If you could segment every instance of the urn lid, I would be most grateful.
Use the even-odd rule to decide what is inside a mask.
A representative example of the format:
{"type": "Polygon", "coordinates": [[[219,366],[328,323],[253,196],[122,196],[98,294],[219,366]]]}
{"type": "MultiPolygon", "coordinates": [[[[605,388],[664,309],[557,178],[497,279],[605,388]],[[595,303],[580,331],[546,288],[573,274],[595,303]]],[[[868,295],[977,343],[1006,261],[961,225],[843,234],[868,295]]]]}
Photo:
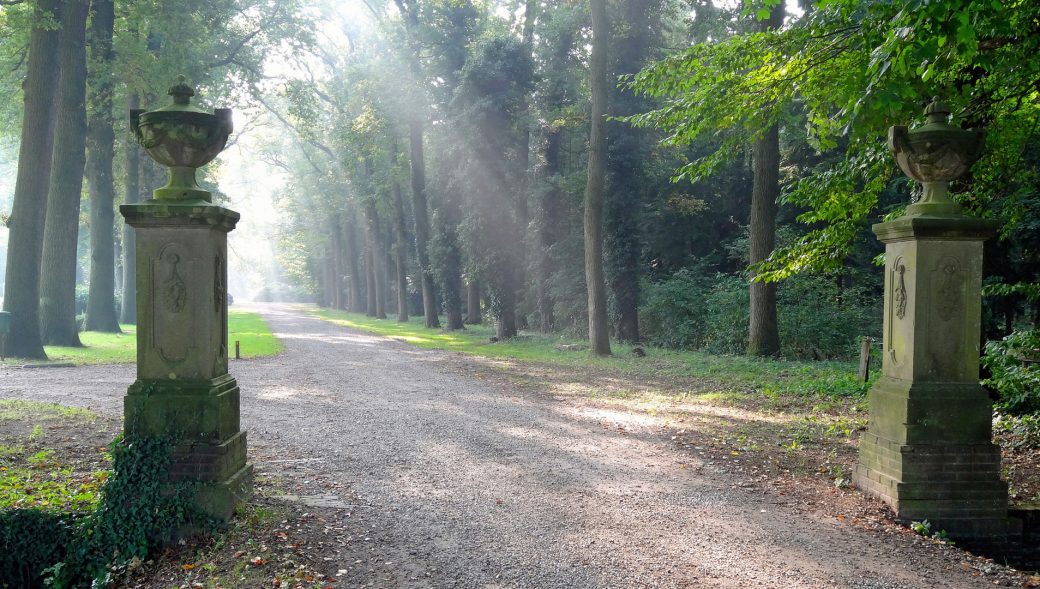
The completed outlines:
{"type": "Polygon", "coordinates": [[[168,94],[173,97],[173,104],[159,108],[151,112],[190,112],[206,114],[212,114],[205,111],[190,103],[191,97],[195,95],[195,91],[193,87],[186,83],[186,77],[180,74],[177,78],[177,83],[169,89],[168,94]]]}
{"type": "Polygon", "coordinates": [[[924,110],[926,120],[925,124],[910,131],[911,135],[924,132],[946,132],[958,135],[968,132],[949,123],[951,113],[951,109],[936,96],[931,101],[924,110]]]}

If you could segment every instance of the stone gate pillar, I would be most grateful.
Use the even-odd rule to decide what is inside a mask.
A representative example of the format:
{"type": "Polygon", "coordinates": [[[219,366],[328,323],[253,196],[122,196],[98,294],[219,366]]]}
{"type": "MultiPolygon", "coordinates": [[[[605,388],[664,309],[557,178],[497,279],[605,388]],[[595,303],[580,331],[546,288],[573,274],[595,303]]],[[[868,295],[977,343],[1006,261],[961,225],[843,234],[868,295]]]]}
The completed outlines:
{"type": "Polygon", "coordinates": [[[185,480],[202,482],[195,501],[204,512],[221,519],[230,518],[236,504],[250,490],[252,469],[246,460],[246,434],[240,427],[239,387],[228,371],[227,318],[227,236],[239,219],[239,213],[211,204],[211,193],[201,189],[195,181],[195,169],[211,161],[224,147],[232,128],[229,110],[219,110],[213,115],[189,104],[194,91],[182,81],[170,90],[175,104],[152,112],[132,111],[130,124],[142,145],[155,160],[171,169],[169,184],[154,191],[154,199],[119,207],[128,225],[134,228],[136,237],[137,355],[137,378],[124,398],[124,426],[126,438],[172,436],[177,440],[170,471],[172,481],[185,480]]]}
{"type": "Polygon", "coordinates": [[[934,531],[943,529],[961,543],[979,547],[1002,544],[1009,534],[1007,485],[1000,477],[1001,455],[991,436],[992,402],[979,383],[981,292],[983,241],[995,234],[998,222],[966,216],[947,195],[947,183],[963,174],[978,159],[982,136],[947,125],[948,109],[936,100],[926,109],[929,123],[908,133],[906,127],[892,127],[888,143],[903,171],[924,185],[924,196],[900,218],[873,226],[873,231],[886,246],[883,351],[883,375],[870,390],[870,426],[861,441],[854,481],[861,489],[876,495],[892,506],[900,520],[930,520],[934,531]]]}

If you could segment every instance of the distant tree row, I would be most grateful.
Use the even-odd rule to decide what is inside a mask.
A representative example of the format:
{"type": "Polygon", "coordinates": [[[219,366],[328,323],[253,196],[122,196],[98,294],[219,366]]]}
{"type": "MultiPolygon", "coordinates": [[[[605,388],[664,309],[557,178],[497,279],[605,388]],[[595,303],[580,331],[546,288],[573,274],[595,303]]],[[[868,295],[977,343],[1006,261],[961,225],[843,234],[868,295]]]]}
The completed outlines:
{"type": "Polygon", "coordinates": [[[273,47],[308,43],[309,34],[300,5],[291,0],[274,3],[251,0],[167,2],[144,0],[18,0],[0,5],[0,115],[5,133],[21,131],[18,143],[18,170],[10,214],[4,216],[9,232],[3,309],[11,313],[11,332],[7,339],[7,354],[29,358],[45,358],[43,344],[79,346],[76,294],[77,281],[89,284],[83,327],[90,330],[119,332],[119,321],[135,323],[133,288],[135,267],[132,232],[117,233],[113,207],[117,201],[136,202],[160,183],[159,172],[130,140],[123,113],[142,104],[157,105],[157,90],[171,86],[176,74],[185,74],[200,86],[207,99],[242,103],[261,78],[265,57],[273,47]],[[81,232],[89,233],[89,276],[80,276],[77,251],[81,232]],[[121,297],[121,309],[117,309],[118,282],[131,294],[121,297]],[[81,200],[87,203],[88,218],[81,219],[81,200]],[[84,179],[89,197],[84,200],[84,179]]]}
{"type": "MultiPolygon", "coordinates": [[[[955,190],[970,212],[1003,220],[1002,235],[987,245],[985,324],[990,340],[1040,322],[1038,157],[1039,3],[806,0],[796,10],[776,0],[751,0],[740,6],[704,0],[359,0],[352,11],[333,1],[224,0],[173,4],[151,1],[29,0],[0,8],[0,112],[6,129],[23,129],[10,235],[4,308],[14,313],[11,353],[39,357],[42,342],[75,343],[75,235],[90,231],[88,329],[116,329],[115,296],[133,282],[132,235],[114,230],[112,202],[131,202],[161,182],[156,171],[130,143],[118,113],[135,104],[153,108],[176,73],[187,73],[207,100],[235,104],[257,122],[272,118],[285,130],[255,154],[291,179],[279,199],[278,254],[287,288],[272,283],[263,296],[311,296],[321,304],[403,321],[420,314],[429,328],[463,329],[466,323],[494,322],[500,339],[528,329],[586,335],[595,354],[610,354],[610,342],[643,342],[729,353],[830,358],[849,354],[856,336],[880,332],[881,249],[868,227],[912,202],[914,187],[894,169],[883,138],[889,125],[919,122],[924,103],[938,95],[953,107],[958,124],[987,128],[985,156],[955,190]],[[82,178],[89,188],[89,220],[79,218],[82,178]]],[[[132,296],[122,296],[123,320],[133,320],[132,296]]]]}

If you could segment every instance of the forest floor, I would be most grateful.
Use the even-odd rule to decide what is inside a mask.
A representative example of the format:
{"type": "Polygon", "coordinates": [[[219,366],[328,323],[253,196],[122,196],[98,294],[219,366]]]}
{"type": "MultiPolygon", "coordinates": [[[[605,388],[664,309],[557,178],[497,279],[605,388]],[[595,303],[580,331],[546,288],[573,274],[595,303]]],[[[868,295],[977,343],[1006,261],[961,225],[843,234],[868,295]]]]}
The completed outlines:
{"type": "MultiPolygon", "coordinates": [[[[861,398],[826,398],[723,386],[709,378],[628,376],[624,373],[427,350],[333,325],[288,306],[257,307],[286,346],[281,356],[231,363],[242,390],[242,421],[250,436],[250,457],[258,472],[257,493],[228,530],[207,541],[175,547],[120,577],[130,587],[855,587],[859,588],[1040,586],[1040,580],[895,525],[886,507],[846,486],[858,435],[866,420],[861,398]]],[[[0,410],[0,448],[10,448],[0,469],[32,467],[30,458],[45,453],[38,470],[62,468],[90,481],[105,439],[118,429],[122,392],[133,379],[132,365],[24,370],[0,366],[0,398],[54,402],[91,411],[66,413],[25,405],[0,410]]],[[[1038,461],[1031,454],[1015,470],[1026,476],[1038,461]]]]}

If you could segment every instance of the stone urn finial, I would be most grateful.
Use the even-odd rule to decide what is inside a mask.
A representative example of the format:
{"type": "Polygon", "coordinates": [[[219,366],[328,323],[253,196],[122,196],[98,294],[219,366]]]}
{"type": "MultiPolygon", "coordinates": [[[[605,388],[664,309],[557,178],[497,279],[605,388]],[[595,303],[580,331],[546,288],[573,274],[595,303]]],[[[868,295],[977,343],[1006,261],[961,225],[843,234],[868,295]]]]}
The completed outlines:
{"type": "Polygon", "coordinates": [[[908,207],[906,214],[910,216],[931,215],[961,215],[961,207],[948,196],[949,183],[966,173],[980,156],[984,135],[982,131],[961,129],[949,124],[950,108],[935,96],[924,112],[928,121],[923,126],[910,130],[905,126],[894,126],[889,129],[888,145],[901,169],[905,174],[923,185],[924,193],[920,201],[908,207]]]}
{"type": "Polygon", "coordinates": [[[195,175],[196,169],[212,161],[225,147],[233,126],[230,109],[218,109],[210,113],[191,104],[190,100],[196,93],[183,76],[178,76],[177,83],[169,89],[168,94],[173,97],[173,104],[152,111],[130,110],[130,126],[138,141],[153,160],[170,169],[170,179],[165,186],[154,191],[155,201],[211,202],[211,194],[198,186],[195,175]]]}

